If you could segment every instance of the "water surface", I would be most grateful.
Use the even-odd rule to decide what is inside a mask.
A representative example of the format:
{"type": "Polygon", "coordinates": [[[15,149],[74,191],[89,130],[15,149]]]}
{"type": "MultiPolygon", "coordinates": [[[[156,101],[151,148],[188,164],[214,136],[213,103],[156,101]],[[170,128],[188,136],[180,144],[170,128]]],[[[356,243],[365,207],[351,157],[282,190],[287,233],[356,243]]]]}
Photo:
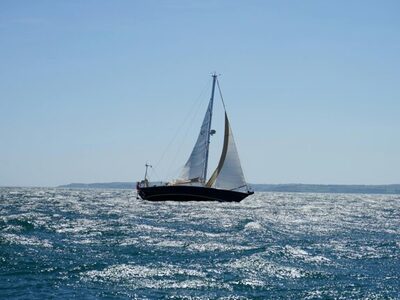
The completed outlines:
{"type": "Polygon", "coordinates": [[[239,203],[151,203],[136,199],[134,190],[78,190],[38,188],[0,188],[0,298],[41,299],[45,298],[174,299],[279,299],[400,299],[400,196],[394,195],[311,194],[299,193],[258,193],[239,203]]]}

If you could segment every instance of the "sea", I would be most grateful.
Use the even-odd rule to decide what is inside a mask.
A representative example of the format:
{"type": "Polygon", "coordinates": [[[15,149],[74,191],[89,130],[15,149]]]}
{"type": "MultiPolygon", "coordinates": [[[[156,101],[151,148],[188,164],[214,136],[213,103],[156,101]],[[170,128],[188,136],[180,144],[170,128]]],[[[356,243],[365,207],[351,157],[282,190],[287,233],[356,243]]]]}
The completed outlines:
{"type": "Polygon", "coordinates": [[[400,299],[400,195],[288,193],[257,192],[240,203],[184,202],[153,203],[137,199],[135,190],[64,189],[50,188],[0,188],[0,299],[400,299]]]}

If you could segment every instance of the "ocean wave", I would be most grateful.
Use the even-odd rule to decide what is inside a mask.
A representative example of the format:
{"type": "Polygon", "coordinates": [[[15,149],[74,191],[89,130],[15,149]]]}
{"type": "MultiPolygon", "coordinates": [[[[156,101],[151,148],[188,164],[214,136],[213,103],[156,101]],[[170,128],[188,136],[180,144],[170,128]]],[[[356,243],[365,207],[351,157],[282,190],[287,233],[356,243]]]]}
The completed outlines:
{"type": "Polygon", "coordinates": [[[136,200],[134,190],[77,190],[37,188],[0,188],[0,265],[2,298],[30,296],[37,299],[41,295],[57,298],[81,298],[196,299],[301,299],[330,298],[397,299],[399,294],[400,268],[400,200],[399,196],[329,194],[257,193],[240,203],[179,203],[175,202],[157,203],[136,200]]]}

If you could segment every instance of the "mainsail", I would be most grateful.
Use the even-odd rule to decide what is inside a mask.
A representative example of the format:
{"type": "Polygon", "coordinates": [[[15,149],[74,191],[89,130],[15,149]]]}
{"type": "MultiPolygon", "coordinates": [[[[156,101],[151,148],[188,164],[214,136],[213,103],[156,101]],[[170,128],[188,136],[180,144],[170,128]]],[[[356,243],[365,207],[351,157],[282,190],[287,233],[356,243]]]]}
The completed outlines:
{"type": "Polygon", "coordinates": [[[183,169],[181,174],[180,179],[184,180],[205,182],[206,174],[206,169],[208,157],[209,136],[210,132],[211,124],[212,113],[213,103],[213,96],[210,100],[200,131],[198,138],[190,156],[183,169]]]}
{"type": "Polygon", "coordinates": [[[237,150],[232,131],[226,112],[225,113],[225,126],[224,143],[222,153],[217,167],[207,183],[206,186],[211,187],[230,190],[242,188],[247,186],[246,183],[237,150]]]}

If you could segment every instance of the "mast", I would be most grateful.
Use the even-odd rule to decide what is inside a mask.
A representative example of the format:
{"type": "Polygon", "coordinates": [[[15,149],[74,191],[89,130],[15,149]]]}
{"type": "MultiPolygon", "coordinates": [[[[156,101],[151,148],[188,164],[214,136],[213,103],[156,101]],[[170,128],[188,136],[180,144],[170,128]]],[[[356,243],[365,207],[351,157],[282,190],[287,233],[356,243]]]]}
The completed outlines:
{"type": "Polygon", "coordinates": [[[149,167],[152,168],[152,165],[151,165],[146,162],[145,167],[146,167],[145,172],[144,179],[144,183],[146,187],[148,186],[148,182],[147,178],[148,170],[149,167]]]}
{"type": "Polygon", "coordinates": [[[210,135],[211,129],[212,117],[212,113],[214,97],[215,87],[217,79],[217,74],[214,72],[212,75],[213,79],[211,95],[210,102],[211,103],[210,120],[207,133],[206,156],[204,172],[204,182],[206,182],[207,178],[208,159],[209,155],[209,149],[210,139],[211,133],[210,135]]]}

